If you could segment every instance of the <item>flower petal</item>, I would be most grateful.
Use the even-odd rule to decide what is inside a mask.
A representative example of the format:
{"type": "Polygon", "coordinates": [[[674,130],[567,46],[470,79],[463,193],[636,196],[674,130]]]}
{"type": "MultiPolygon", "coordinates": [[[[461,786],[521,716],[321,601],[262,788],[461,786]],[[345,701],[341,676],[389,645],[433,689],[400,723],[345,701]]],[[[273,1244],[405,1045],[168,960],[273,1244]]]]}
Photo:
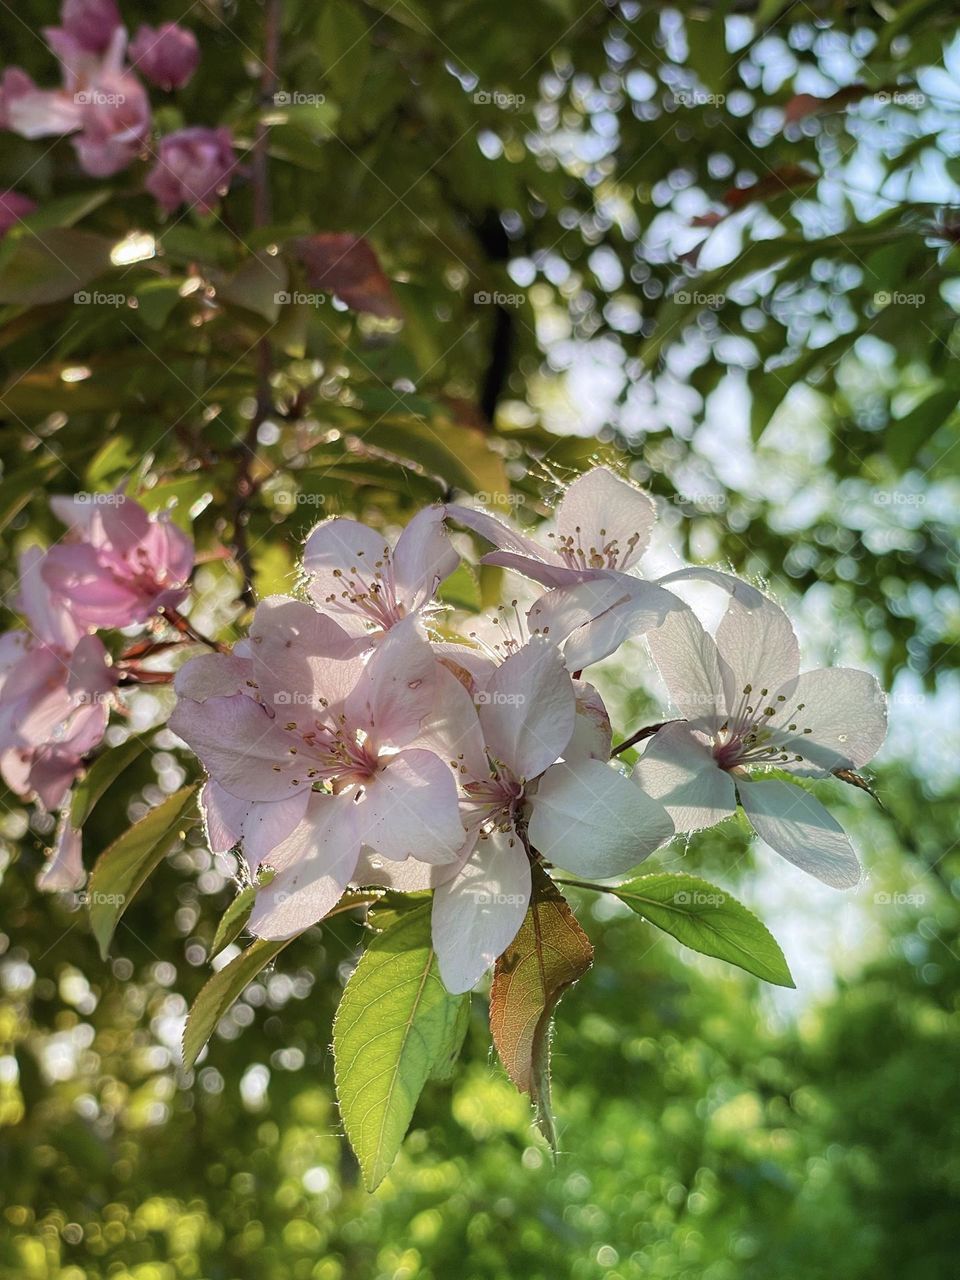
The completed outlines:
{"type": "Polygon", "coordinates": [[[311,792],[305,789],[286,799],[275,801],[246,801],[233,796],[212,779],[205,784],[201,794],[201,806],[204,816],[209,847],[214,852],[228,852],[241,843],[244,856],[252,872],[256,872],[261,863],[271,862],[271,856],[300,823],[305,814],[311,792]]]}
{"type": "Polygon", "coordinates": [[[204,653],[188,661],[177,671],[174,681],[174,688],[178,697],[196,702],[204,702],[208,697],[250,693],[253,679],[253,666],[251,661],[236,654],[204,653]]]}
{"type": "Polygon", "coordinates": [[[596,879],[622,874],[645,859],[674,834],[674,825],[662,804],[645,793],[639,786],[608,764],[595,760],[582,760],[575,763],[558,763],[546,771],[532,800],[528,830],[530,841],[546,860],[576,874],[596,879]]]}
{"type": "Polygon", "coordinates": [[[60,892],[80,889],[87,878],[82,859],[82,834],[80,830],[72,827],[69,821],[69,813],[65,812],[61,817],[55,844],[48,860],[37,876],[36,885],[39,890],[49,892],[60,892]]]}
{"type": "Polygon", "coordinates": [[[369,593],[390,554],[389,546],[383,534],[353,520],[336,517],[319,523],[309,535],[304,546],[303,567],[310,579],[307,590],[321,609],[334,614],[353,618],[355,628],[364,615],[361,599],[369,593]]]}
{"type": "Polygon", "coordinates": [[[411,893],[434,889],[453,878],[458,874],[463,861],[460,857],[454,862],[439,864],[426,863],[414,858],[397,861],[382,858],[364,846],[351,882],[360,887],[376,886],[403,893],[411,893]]]}
{"type": "Polygon", "coordinates": [[[525,917],[531,890],[530,866],[520,838],[512,831],[495,830],[480,837],[457,877],[435,890],[432,912],[432,935],[442,980],[451,993],[457,994],[470,990],[515,938],[525,917]]]}
{"type": "Polygon", "coordinates": [[[169,727],[191,747],[211,776],[233,795],[242,799],[272,801],[286,799],[296,792],[310,787],[311,783],[305,772],[309,766],[302,757],[290,753],[291,739],[261,705],[243,695],[210,697],[202,704],[184,698],[179,701],[169,720],[169,727]]]}
{"type": "Polygon", "coordinates": [[[305,603],[283,596],[271,596],[257,606],[250,632],[255,685],[264,704],[285,718],[313,728],[318,714],[326,708],[338,709],[363,672],[363,662],[356,655],[359,642],[333,620],[305,603]]]}
{"type": "Polygon", "coordinates": [[[713,826],[736,811],[735,787],[729,774],[718,767],[708,746],[684,723],[667,724],[651,738],[634,771],[634,777],[644,791],[659,800],[668,811],[678,832],[693,832],[713,826]]]}
{"type": "Polygon", "coordinates": [[[609,760],[612,746],[612,731],[610,719],[601,696],[594,686],[584,681],[574,681],[576,701],[576,711],[574,732],[563,753],[566,762],[585,759],[609,760]]]}
{"type": "Polygon", "coordinates": [[[545,635],[562,646],[567,667],[572,671],[579,671],[614,653],[625,640],[661,625],[671,612],[684,607],[677,597],[653,583],[615,572],[607,572],[592,579],[549,591],[535,603],[528,616],[531,630],[545,635]]]}
{"type": "Polygon", "coordinates": [[[355,804],[355,828],[361,843],[382,856],[399,861],[411,856],[428,863],[447,863],[455,860],[466,836],[460,818],[455,776],[451,766],[429,751],[413,749],[389,757],[380,772],[364,787],[355,804]]]}
{"type": "Polygon", "coordinates": [[[398,540],[392,556],[393,574],[398,597],[408,611],[414,611],[432,598],[438,585],[454,572],[461,559],[449,539],[444,522],[445,507],[434,505],[420,511],[404,529],[398,540]]]}
{"type": "Polygon", "coordinates": [[[750,608],[733,596],[716,631],[716,644],[724,665],[723,673],[728,712],[734,717],[740,708],[748,704],[759,706],[763,698],[770,699],[785,684],[796,679],[800,665],[799,645],[791,623],[785,612],[771,600],[765,598],[761,606],[750,608]],[[752,687],[749,696],[744,692],[747,686],[752,687]]]}
{"type": "Polygon", "coordinates": [[[533,539],[525,536],[505,522],[483,511],[454,504],[446,506],[447,516],[465,527],[478,534],[501,551],[514,553],[519,557],[548,562],[552,562],[555,558],[533,539]]]}
{"type": "Polygon", "coordinates": [[[798,773],[824,774],[838,768],[859,768],[868,763],[878,751],[886,736],[887,716],[885,697],[875,677],[866,671],[836,666],[804,673],[795,681],[781,690],[774,705],[783,697],[784,712],[772,721],[773,727],[787,728],[786,753],[803,755],[803,762],[790,762],[784,766],[798,773]],[[797,725],[796,737],[789,729],[789,725],[797,725]]]}
{"type": "Polygon", "coordinates": [[[758,834],[771,848],[796,866],[831,886],[840,889],[855,887],[859,883],[861,872],[860,865],[850,842],[840,825],[815,797],[798,785],[775,778],[736,783],[739,797],[748,818],[758,834]]]}
{"type": "Polygon", "coordinates": [[[352,792],[335,796],[312,793],[306,815],[290,836],[277,848],[275,855],[280,868],[272,880],[258,891],[248,927],[256,937],[280,939],[294,936],[325,916],[337,903],[354,874],[361,845],[355,833],[352,792]]]}
{"type": "Polygon", "coordinates": [[[684,607],[670,613],[660,625],[647,633],[646,640],[651,655],[665,684],[671,700],[684,719],[693,722],[704,722],[712,726],[723,717],[725,705],[724,665],[713,639],[706,631],[691,609],[684,607]]]}
{"type": "Polygon", "coordinates": [[[489,752],[519,778],[533,779],[560,757],[572,736],[575,720],[575,694],[573,685],[558,648],[544,637],[534,636],[521,648],[509,656],[477,695],[479,717],[489,752]]]}
{"type": "Polygon", "coordinates": [[[391,628],[363,668],[356,685],[344,702],[347,721],[352,727],[362,728],[376,747],[404,747],[416,738],[426,722],[436,697],[439,666],[436,657],[424,636],[416,617],[411,616],[391,628]]]}
{"type": "Polygon", "coordinates": [[[556,532],[558,543],[562,539],[576,551],[583,549],[585,567],[604,567],[610,555],[616,559],[613,567],[623,570],[636,561],[646,548],[656,517],[656,508],[651,497],[605,467],[596,467],[576,479],[568,488],[557,509],[556,532]],[[593,560],[602,561],[594,565],[593,560]]]}

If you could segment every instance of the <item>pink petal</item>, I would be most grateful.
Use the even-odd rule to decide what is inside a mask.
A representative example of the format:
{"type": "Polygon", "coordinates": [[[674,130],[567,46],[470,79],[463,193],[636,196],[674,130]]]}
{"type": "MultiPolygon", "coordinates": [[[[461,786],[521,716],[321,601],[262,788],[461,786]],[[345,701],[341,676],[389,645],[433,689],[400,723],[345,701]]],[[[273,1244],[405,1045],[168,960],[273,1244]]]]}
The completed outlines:
{"type": "Polygon", "coordinates": [[[332,518],[316,526],[306,540],[303,555],[303,569],[309,576],[308,592],[320,608],[337,616],[346,615],[343,620],[346,626],[348,617],[355,628],[367,615],[363,605],[357,598],[368,596],[389,558],[389,547],[383,535],[356,521],[340,518],[332,518]]]}
{"type": "Polygon", "coordinates": [[[649,496],[604,467],[597,467],[575,479],[567,490],[557,509],[556,518],[557,544],[562,538],[584,553],[585,567],[605,567],[608,560],[607,547],[615,562],[612,566],[622,571],[635,562],[647,547],[656,516],[655,505],[649,496]],[[601,562],[592,566],[594,558],[601,562]]]}
{"type": "Polygon", "coordinates": [[[634,772],[634,777],[642,790],[662,803],[672,818],[678,832],[693,832],[713,826],[734,812],[736,807],[735,788],[729,773],[719,768],[708,746],[684,723],[667,724],[651,738],[634,772]]]}
{"type": "Polygon", "coordinates": [[[264,703],[288,720],[303,724],[306,729],[313,728],[318,715],[328,711],[335,717],[363,672],[363,661],[353,657],[358,645],[333,619],[319,613],[311,606],[288,597],[272,596],[258,604],[250,630],[255,684],[264,703]]]}
{"type": "Polygon", "coordinates": [[[449,765],[427,750],[410,749],[389,757],[377,775],[364,786],[354,808],[355,828],[362,844],[381,856],[399,861],[411,856],[428,863],[447,863],[455,860],[465,840],[465,832],[460,817],[455,774],[449,765]]]}
{"type": "Polygon", "coordinates": [[[253,662],[234,653],[230,654],[205,653],[189,660],[176,673],[174,687],[178,697],[202,703],[209,697],[221,697],[242,693],[254,697],[253,662]]]}
{"type": "Polygon", "coordinates": [[[594,760],[555,764],[545,772],[530,803],[529,840],[547,861],[573,873],[595,879],[623,874],[639,863],[674,835],[674,825],[663,806],[609,764],[594,760]]]}
{"type": "Polygon", "coordinates": [[[434,596],[437,586],[453,573],[458,566],[460,557],[450,542],[444,522],[445,508],[435,505],[423,509],[410,521],[400,536],[392,556],[393,574],[398,596],[409,613],[418,609],[434,596]]]}
{"type": "Polygon", "coordinates": [[[575,721],[575,696],[573,684],[557,647],[543,637],[534,636],[520,649],[508,657],[477,696],[478,712],[488,751],[518,778],[533,779],[562,755],[573,733],[575,721]]]}
{"type": "Polygon", "coordinates": [[[69,816],[65,813],[61,818],[57,833],[56,842],[47,861],[37,877],[37,888],[46,892],[61,892],[81,889],[87,878],[82,859],[82,832],[69,824],[69,816]]]}
{"type": "Polygon", "coordinates": [[[762,840],[791,863],[832,887],[842,889],[854,887],[860,882],[861,870],[855,852],[843,829],[817,799],[798,785],[773,778],[746,782],[738,780],[737,787],[741,803],[752,825],[762,840]]]}
{"type": "Polygon", "coordinates": [[[449,992],[457,994],[471,989],[515,938],[525,917],[531,890],[530,868],[522,843],[513,831],[494,831],[480,837],[458,876],[435,891],[432,912],[432,935],[442,979],[449,992]]]}
{"type": "Polygon", "coordinates": [[[490,542],[500,551],[513,553],[519,558],[548,563],[560,563],[555,556],[533,539],[523,535],[503,521],[482,511],[450,503],[446,508],[447,516],[490,542]]]}
{"type": "Polygon", "coordinates": [[[250,932],[259,937],[280,939],[294,936],[322,918],[336,905],[355,873],[361,844],[355,833],[353,795],[348,792],[337,796],[312,793],[306,815],[289,837],[276,849],[275,855],[281,868],[270,882],[258,891],[249,925],[250,932]]]}
{"type": "Polygon", "coordinates": [[[439,667],[436,658],[415,617],[410,617],[391,629],[369,659],[345,704],[347,721],[352,727],[364,729],[375,748],[406,746],[418,736],[427,720],[436,696],[439,667]]]}
{"type": "MultiPolygon", "coordinates": [[[[399,862],[383,858],[364,847],[351,881],[361,887],[380,887],[403,893],[411,893],[434,889],[457,875],[462,864],[462,860],[440,864],[433,864],[409,858],[399,862]]],[[[470,849],[464,849],[464,857],[470,849]]]]}
{"type": "Polygon", "coordinates": [[[574,732],[563,753],[565,760],[569,762],[584,759],[609,760],[612,746],[612,731],[610,719],[601,696],[596,688],[585,681],[574,681],[576,701],[576,712],[574,732]]]}
{"type": "Polygon", "coordinates": [[[16,605],[27,619],[36,638],[46,644],[65,650],[73,649],[83,632],[65,601],[53,594],[45,577],[45,568],[50,554],[32,545],[21,554],[19,564],[20,594],[16,605]]]}
{"type": "Polygon", "coordinates": [[[201,794],[201,804],[205,819],[209,848],[215,852],[227,852],[242,843],[244,857],[253,873],[263,862],[271,862],[276,850],[301,822],[305,814],[311,792],[304,789],[288,799],[264,802],[239,800],[212,780],[206,783],[201,794]]]}
{"type": "Polygon", "coordinates": [[[310,788],[311,782],[306,772],[310,765],[304,756],[291,754],[292,739],[264,709],[250,698],[241,695],[209,697],[203,704],[181,698],[170,717],[169,728],[192,748],[212,778],[235,797],[261,801],[289,799],[297,791],[310,788]]]}
{"type": "Polygon", "coordinates": [[[550,591],[536,602],[528,616],[530,628],[548,636],[562,646],[566,664],[571,671],[582,670],[615,652],[628,638],[642,634],[662,624],[672,611],[683,607],[677,597],[653,583],[615,572],[606,572],[596,578],[550,591]]]}

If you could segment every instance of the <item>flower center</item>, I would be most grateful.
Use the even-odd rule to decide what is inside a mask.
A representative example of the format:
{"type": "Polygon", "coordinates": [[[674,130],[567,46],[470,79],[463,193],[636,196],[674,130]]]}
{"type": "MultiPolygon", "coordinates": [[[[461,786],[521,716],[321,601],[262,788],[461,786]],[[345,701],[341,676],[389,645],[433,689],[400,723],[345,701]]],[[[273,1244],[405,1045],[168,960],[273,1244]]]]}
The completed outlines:
{"type": "Polygon", "coordinates": [[[738,767],[792,765],[804,762],[804,756],[796,751],[797,737],[812,734],[812,727],[802,725],[803,702],[787,713],[787,695],[779,694],[771,698],[766,687],[756,692],[751,683],[743,688],[737,709],[720,727],[714,740],[712,753],[719,768],[730,771],[738,767]]]}
{"type": "Polygon", "coordinates": [[[641,534],[635,531],[627,538],[622,551],[619,538],[608,537],[606,529],[600,528],[598,536],[598,544],[584,545],[581,526],[577,525],[572,534],[548,534],[549,538],[554,539],[556,551],[568,568],[589,570],[594,569],[620,569],[626,565],[640,540],[641,534]]]}
{"type": "Polygon", "coordinates": [[[363,562],[364,551],[357,551],[357,563],[348,568],[335,568],[332,573],[342,587],[339,593],[331,592],[324,602],[334,610],[345,613],[361,614],[370,630],[388,630],[402,619],[406,612],[404,604],[398,599],[389,545],[385,546],[380,558],[371,565],[363,562]]]}

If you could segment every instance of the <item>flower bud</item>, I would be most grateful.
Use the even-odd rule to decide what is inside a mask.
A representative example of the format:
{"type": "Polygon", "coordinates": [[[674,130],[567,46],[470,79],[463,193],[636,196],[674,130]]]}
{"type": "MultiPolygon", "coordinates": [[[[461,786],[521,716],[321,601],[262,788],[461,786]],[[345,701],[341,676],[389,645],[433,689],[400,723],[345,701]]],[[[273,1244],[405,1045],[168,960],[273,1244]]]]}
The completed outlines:
{"type": "Polygon", "coordinates": [[[37,206],[33,200],[13,190],[0,191],[0,237],[4,236],[8,230],[23,218],[36,210],[37,206]]]}
{"type": "Polygon", "coordinates": [[[146,179],[145,186],[168,214],[182,204],[195,207],[202,212],[209,212],[218,197],[228,188],[231,174],[236,163],[231,134],[227,128],[190,127],[170,134],[160,140],[157,162],[146,179]]]}
{"type": "Polygon", "coordinates": [[[175,23],[165,23],[155,28],[145,24],[140,26],[129,48],[130,64],[153,84],[168,91],[181,88],[187,84],[198,66],[200,56],[198,43],[193,32],[175,23]]]}
{"type": "Polygon", "coordinates": [[[115,32],[121,25],[121,18],[115,0],[64,0],[61,9],[61,22],[63,30],[80,46],[87,51],[98,53],[105,51],[110,44],[115,32]]]}

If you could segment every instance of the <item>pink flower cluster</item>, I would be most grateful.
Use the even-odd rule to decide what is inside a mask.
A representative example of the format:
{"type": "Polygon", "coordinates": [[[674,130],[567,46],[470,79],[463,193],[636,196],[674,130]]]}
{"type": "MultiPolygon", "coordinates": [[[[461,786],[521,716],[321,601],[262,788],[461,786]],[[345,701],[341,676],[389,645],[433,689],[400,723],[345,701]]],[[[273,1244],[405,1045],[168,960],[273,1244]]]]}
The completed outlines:
{"type": "MultiPolygon", "coordinates": [[[[60,26],[42,30],[48,46],[60,63],[62,83],[58,89],[41,89],[21,67],[8,67],[0,80],[0,127],[29,139],[70,135],[81,168],[92,177],[108,177],[127,168],[137,157],[150,152],[151,111],[149,97],[140,76],[167,92],[184,87],[191,79],[199,62],[199,46],[193,33],[173,22],[154,27],[142,24],[130,43],[114,0],[63,0],[60,26]]],[[[235,161],[229,130],[190,127],[162,138],[146,186],[168,213],[183,203],[208,212],[215,195],[227,188],[235,161]]],[[[21,203],[28,198],[8,190],[2,197],[0,235],[29,210],[21,203]]]]}
{"type": "MultiPolygon", "coordinates": [[[[21,554],[17,608],[27,625],[0,635],[0,775],[16,794],[33,797],[46,809],[59,807],[90,752],[103,740],[119,674],[96,630],[122,628],[145,622],[163,606],[175,607],[184,597],[194,558],[192,541],[165,518],[151,518],[138,503],[120,494],[92,494],[52,499],[53,511],[68,528],[63,540],[45,551],[33,545],[21,554]]],[[[61,843],[43,886],[52,888],[73,887],[82,880],[78,844],[64,824],[61,843]]]]}
{"type": "Polygon", "coordinates": [[[320,523],[305,543],[303,562],[307,599],[273,596],[258,605],[249,635],[228,654],[203,654],[180,668],[172,729],[195,751],[210,776],[202,797],[212,850],[241,848],[259,889],[249,927],[260,937],[286,939],[326,916],[349,886],[386,886],[405,891],[433,888],[433,939],[444,983],[455,993],[471,988],[514,938],[527,912],[534,858],[592,880],[625,874],[674,835],[718,823],[741,803],[762,839],[784,856],[832,885],[853,884],[860,871],[849,841],[817,799],[773,772],[816,777],[867,763],[884,739],[886,709],[876,680],[862,672],[834,669],[800,675],[797,643],[784,612],[750,585],[718,571],[688,568],[650,582],[636,572],[656,516],[652,499],[606,469],[598,467],[569,486],[545,539],[536,541],[485,512],[456,506],[427,508],[412,520],[394,545],[365,525],[339,518],[320,523]],[[498,615],[500,642],[486,646],[439,632],[437,589],[460,563],[449,529],[455,521],[494,544],[483,560],[516,570],[546,589],[512,628],[498,615]],[[611,761],[611,724],[601,697],[581,673],[635,635],[645,635],[678,714],[651,735],[631,777],[611,761]],[[715,636],[668,586],[695,577],[725,589],[728,606],[715,636]]]}

